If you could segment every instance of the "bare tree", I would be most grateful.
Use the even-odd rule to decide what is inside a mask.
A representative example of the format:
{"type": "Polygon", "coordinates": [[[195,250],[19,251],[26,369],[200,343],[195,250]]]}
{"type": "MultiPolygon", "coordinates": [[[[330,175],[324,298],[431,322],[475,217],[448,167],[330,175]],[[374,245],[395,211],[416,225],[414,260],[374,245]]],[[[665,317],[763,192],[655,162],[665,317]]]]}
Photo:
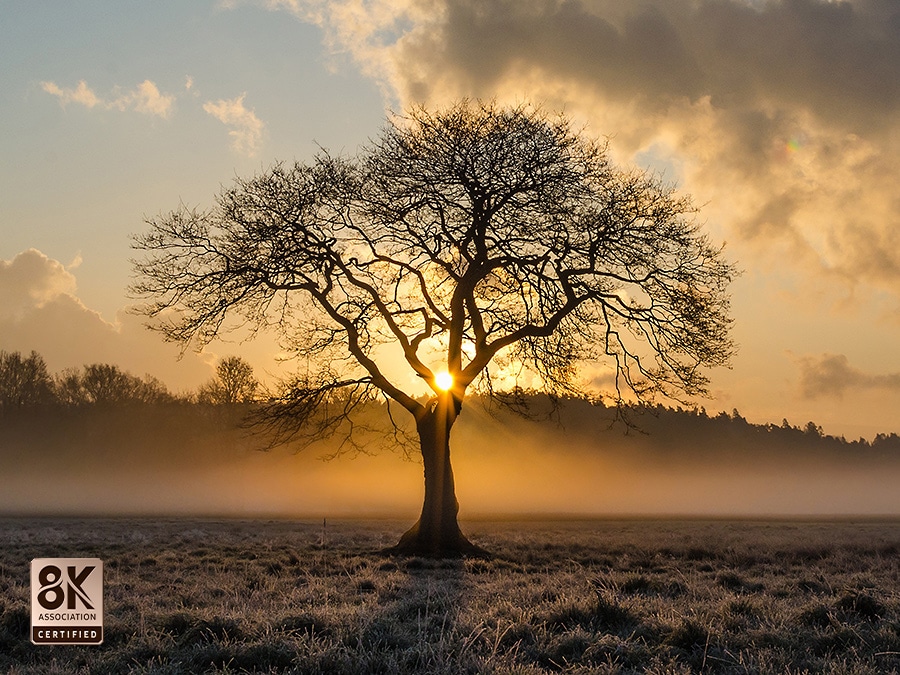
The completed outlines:
{"type": "Polygon", "coordinates": [[[117,366],[109,364],[89,364],[80,369],[67,369],[56,377],[55,388],[57,399],[62,403],[68,405],[113,405],[143,403],[160,403],[172,401],[174,398],[161,381],[150,375],[140,378],[122,370],[117,366]]]}
{"type": "Polygon", "coordinates": [[[403,535],[395,551],[431,555],[465,554],[478,550],[460,533],[448,438],[468,392],[479,390],[497,394],[524,386],[555,395],[586,392],[585,366],[607,363],[614,400],[703,394],[707,385],[704,368],[726,364],[732,352],[727,288],[734,270],[700,231],[690,202],[645,173],[619,170],[609,162],[605,145],[572,131],[567,120],[528,106],[512,108],[465,101],[435,113],[419,107],[389,122],[379,137],[352,159],[320,153],[311,164],[280,165],[223,191],[211,211],[180,209],[152,220],[135,244],[146,256],[135,263],[137,279],[132,291],[150,301],[143,309],[170,340],[202,346],[226,328],[232,317],[255,329],[273,328],[310,369],[287,385],[280,410],[298,427],[318,419],[317,431],[335,431],[359,405],[380,395],[406,410],[414,420],[424,465],[425,497],[419,521],[403,535]],[[430,390],[429,398],[418,397],[389,366],[391,349],[430,390]]]}
{"type": "Polygon", "coordinates": [[[38,353],[33,351],[26,358],[19,352],[0,351],[0,413],[18,410],[25,407],[54,403],[53,382],[43,358],[38,353]]]}
{"type": "Polygon", "coordinates": [[[254,374],[252,366],[240,357],[232,356],[220,360],[216,368],[216,376],[208,382],[201,386],[197,396],[201,403],[225,404],[248,403],[255,400],[259,384],[254,374]]]}

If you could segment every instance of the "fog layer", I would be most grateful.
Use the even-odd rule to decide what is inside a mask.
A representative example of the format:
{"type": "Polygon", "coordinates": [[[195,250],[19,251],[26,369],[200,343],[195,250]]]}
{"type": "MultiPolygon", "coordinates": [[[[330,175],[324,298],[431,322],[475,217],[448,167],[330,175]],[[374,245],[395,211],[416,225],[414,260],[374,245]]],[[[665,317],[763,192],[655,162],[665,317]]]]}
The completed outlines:
{"type": "MultiPolygon", "coordinates": [[[[609,410],[575,403],[564,410],[560,423],[526,421],[507,414],[495,419],[477,405],[467,406],[452,435],[453,459],[461,517],[535,515],[672,515],[779,516],[900,515],[900,455],[867,445],[849,444],[793,429],[755,427],[742,421],[671,412],[636,417],[639,432],[619,425],[608,428],[609,410]]],[[[335,448],[325,443],[298,453],[287,447],[262,452],[263,440],[239,427],[237,414],[194,407],[143,407],[126,410],[57,411],[50,420],[44,412],[4,423],[0,431],[0,512],[11,514],[138,514],[236,516],[397,516],[415,519],[421,506],[423,484],[421,463],[387,447],[374,454],[343,455],[327,462],[320,458],[335,448]]]]}

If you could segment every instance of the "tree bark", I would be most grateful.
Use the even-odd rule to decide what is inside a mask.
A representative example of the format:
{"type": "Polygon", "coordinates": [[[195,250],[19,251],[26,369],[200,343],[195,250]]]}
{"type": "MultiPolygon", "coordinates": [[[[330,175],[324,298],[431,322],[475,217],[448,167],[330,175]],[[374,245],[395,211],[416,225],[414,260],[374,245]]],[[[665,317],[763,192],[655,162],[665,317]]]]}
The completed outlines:
{"type": "Polygon", "coordinates": [[[385,551],[392,554],[415,555],[439,558],[469,556],[486,556],[487,552],[470,542],[462,533],[458,525],[457,517],[459,506],[455,493],[455,486],[450,457],[449,437],[452,426],[461,409],[461,401],[449,392],[430,400],[425,412],[416,420],[424,466],[425,491],[422,511],[419,519],[401,538],[397,545],[385,551]]]}

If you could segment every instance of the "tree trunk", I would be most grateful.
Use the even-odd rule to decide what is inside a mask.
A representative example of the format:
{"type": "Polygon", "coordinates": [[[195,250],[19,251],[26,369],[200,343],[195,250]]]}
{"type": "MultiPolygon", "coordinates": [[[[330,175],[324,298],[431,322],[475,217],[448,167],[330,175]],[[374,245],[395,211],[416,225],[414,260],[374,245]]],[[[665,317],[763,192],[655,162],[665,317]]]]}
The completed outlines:
{"type": "Polygon", "coordinates": [[[435,557],[485,556],[487,552],[470,542],[459,529],[457,518],[459,506],[456,498],[449,443],[450,431],[461,408],[461,402],[449,393],[431,399],[425,413],[416,421],[424,467],[425,490],[423,508],[419,519],[401,538],[397,545],[387,550],[388,553],[435,557]]]}

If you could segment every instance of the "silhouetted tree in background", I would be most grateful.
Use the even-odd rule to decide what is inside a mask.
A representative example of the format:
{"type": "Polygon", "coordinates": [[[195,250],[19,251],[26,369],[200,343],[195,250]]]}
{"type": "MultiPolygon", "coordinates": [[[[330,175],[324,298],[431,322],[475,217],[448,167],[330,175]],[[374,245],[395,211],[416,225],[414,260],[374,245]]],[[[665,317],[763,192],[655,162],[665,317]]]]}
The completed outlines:
{"type": "Polygon", "coordinates": [[[254,374],[252,366],[240,357],[232,356],[220,360],[216,368],[216,376],[208,382],[201,386],[198,392],[198,401],[202,403],[223,404],[250,403],[256,399],[259,383],[254,374]]]}
{"type": "Polygon", "coordinates": [[[84,405],[88,404],[113,405],[132,403],[158,403],[170,401],[173,397],[162,382],[150,375],[140,378],[122,370],[118,366],[107,364],[89,364],[80,369],[68,369],[58,376],[55,385],[57,399],[61,402],[70,405],[84,405]]]}
{"type": "Polygon", "coordinates": [[[217,364],[215,377],[199,387],[195,397],[190,394],[175,397],[158,378],[149,374],[138,377],[112,364],[96,363],[77,368],[68,368],[54,375],[50,374],[45,361],[41,355],[33,351],[26,357],[20,352],[0,351],[0,413],[26,409],[42,405],[85,406],[89,405],[156,404],[194,399],[201,403],[222,405],[256,402],[260,387],[251,365],[238,356],[225,357],[217,364]]]}
{"type": "Polygon", "coordinates": [[[620,170],[609,163],[605,145],[572,131],[567,121],[528,106],[509,108],[465,101],[436,113],[419,108],[389,122],[379,138],[351,159],[320,153],[311,164],[279,165],[223,191],[208,212],[182,208],[149,221],[149,230],[134,243],[146,256],[136,262],[135,293],[150,300],[144,309],[168,339],[202,347],[235,318],[254,329],[271,328],[308,369],[287,383],[274,417],[282,430],[315,422],[316,431],[339,431],[359,404],[381,395],[408,411],[414,420],[424,463],[425,497],[419,520],[396,545],[397,552],[436,555],[477,552],[459,530],[449,437],[469,390],[498,396],[527,387],[555,395],[589,392],[581,366],[599,361],[609,363],[615,401],[705,393],[704,368],[726,364],[732,352],[727,286],[734,271],[693,222],[691,203],[643,172],[620,170]],[[389,366],[392,351],[432,392],[424,401],[389,366]]]}
{"type": "Polygon", "coordinates": [[[21,353],[0,351],[0,413],[14,411],[25,407],[53,403],[55,399],[53,382],[43,358],[33,350],[28,357],[23,357],[21,353]]]}

